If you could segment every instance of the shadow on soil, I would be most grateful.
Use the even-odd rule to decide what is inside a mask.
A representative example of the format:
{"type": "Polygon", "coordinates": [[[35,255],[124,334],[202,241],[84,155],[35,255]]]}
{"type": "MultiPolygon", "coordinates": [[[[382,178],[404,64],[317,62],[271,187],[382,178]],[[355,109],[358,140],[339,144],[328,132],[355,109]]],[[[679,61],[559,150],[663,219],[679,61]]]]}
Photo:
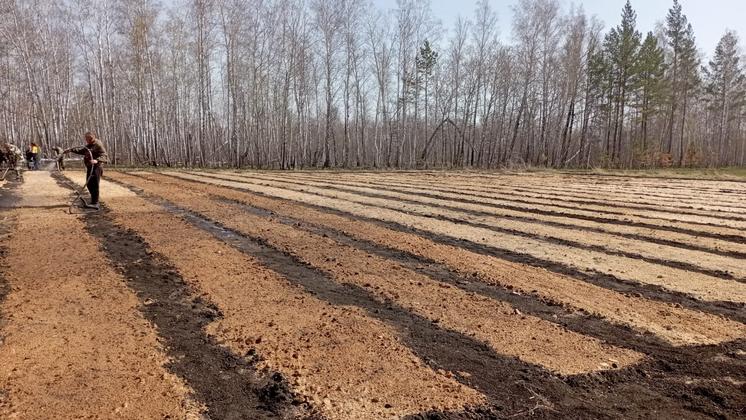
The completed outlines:
{"type": "MultiPolygon", "coordinates": [[[[461,278],[436,265],[423,266],[423,262],[364,242],[342,237],[341,233],[327,230],[319,233],[330,235],[344,243],[391,258],[411,267],[418,267],[429,275],[471,291],[509,302],[527,313],[562,324],[573,330],[649,354],[648,361],[625,369],[561,378],[539,367],[497,354],[484,343],[459,333],[441,328],[438,324],[412,313],[390,301],[381,301],[364,289],[353,285],[337,283],[322,272],[255,238],[249,238],[222,226],[217,222],[132,188],[136,192],[261,262],[317,297],[335,305],[354,305],[397,329],[405,343],[433,368],[451,372],[457,380],[489,396],[490,406],[471,408],[461,412],[433,412],[414,415],[410,419],[444,419],[535,418],[594,418],[650,417],[663,413],[674,418],[739,417],[746,403],[743,384],[746,360],[742,352],[746,342],[741,341],[718,346],[674,348],[652,337],[640,336],[632,331],[583,314],[569,314],[564,310],[530,296],[515,296],[510,291],[461,278]]],[[[301,226],[302,222],[290,219],[285,221],[298,227],[313,230],[318,228],[301,226]]],[[[245,209],[267,215],[271,213],[257,209],[245,209]]]]}
{"type": "MultiPolygon", "coordinates": [[[[206,407],[206,413],[209,419],[278,419],[301,418],[306,419],[321,418],[309,406],[294,395],[284,377],[276,372],[257,371],[256,360],[249,361],[232,353],[205,332],[205,327],[222,316],[219,308],[195,294],[171,264],[149,248],[145,241],[135,232],[116,225],[109,215],[109,211],[104,208],[101,212],[82,215],[88,233],[100,241],[102,249],[118,271],[123,275],[129,287],[135,291],[141,304],[140,310],[144,317],[154,324],[171,360],[166,367],[173,373],[183,379],[193,391],[193,399],[206,407]]],[[[56,180],[65,188],[71,188],[66,181],[57,175],[56,180]]]]}

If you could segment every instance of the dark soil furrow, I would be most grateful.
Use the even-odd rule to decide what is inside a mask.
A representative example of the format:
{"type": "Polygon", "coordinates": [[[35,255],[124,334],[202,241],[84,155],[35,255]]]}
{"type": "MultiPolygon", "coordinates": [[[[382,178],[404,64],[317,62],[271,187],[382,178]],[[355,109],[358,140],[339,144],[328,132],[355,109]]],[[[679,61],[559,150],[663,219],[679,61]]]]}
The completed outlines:
{"type": "MultiPolygon", "coordinates": [[[[418,195],[430,198],[472,204],[476,204],[489,207],[539,214],[614,224],[619,224],[668,230],[661,225],[638,222],[630,222],[604,218],[600,216],[592,216],[564,213],[551,210],[534,209],[518,206],[503,205],[464,198],[446,198],[424,192],[414,193],[410,191],[393,188],[389,186],[387,190],[393,191],[404,194],[418,195]]],[[[746,243],[746,236],[734,235],[727,235],[710,232],[695,231],[683,228],[678,232],[710,237],[742,243],[746,243]]],[[[674,221],[693,225],[718,228],[735,229],[727,226],[700,222],[684,221],[674,221]]],[[[354,188],[347,188],[335,184],[324,188],[334,189],[342,192],[362,193],[354,188]]],[[[551,206],[573,210],[585,210],[579,207],[556,205],[552,204],[551,206]]],[[[283,182],[303,186],[308,185],[301,182],[286,180],[278,181],[270,179],[275,182],[283,182]]],[[[536,205],[536,203],[514,198],[513,202],[529,205],[536,205]]],[[[641,216],[647,219],[660,220],[662,224],[673,220],[646,216],[641,216]]],[[[623,217],[631,216],[622,212],[604,211],[604,213],[618,215],[623,217]]],[[[201,175],[219,179],[226,179],[214,174],[200,173],[201,175]]],[[[259,176],[246,179],[255,179],[260,180],[265,179],[259,176]]],[[[384,195],[377,198],[391,198],[384,195]]],[[[503,217],[488,214],[494,217],[503,217]]],[[[495,197],[482,197],[486,199],[495,197]]]]}
{"type": "MultiPolygon", "coordinates": [[[[673,350],[666,360],[654,360],[623,370],[574,376],[561,379],[547,374],[542,370],[513,359],[496,355],[487,346],[461,334],[441,329],[435,324],[389,302],[381,302],[362,289],[351,285],[336,283],[321,272],[285,253],[225,228],[202,215],[185,212],[186,218],[227,243],[260,260],[317,296],[336,305],[354,305],[365,309],[369,314],[399,329],[405,342],[434,367],[452,371],[460,381],[481,391],[491,397],[492,406],[475,408],[456,413],[424,413],[410,418],[500,418],[524,415],[531,411],[537,418],[553,418],[571,416],[578,418],[620,417],[634,415],[642,418],[651,415],[654,410],[661,410],[678,417],[713,416],[729,416],[736,413],[744,399],[737,386],[718,379],[743,367],[744,362],[725,354],[733,353],[743,342],[683,349],[677,353],[673,350]],[[685,381],[693,375],[714,379],[696,385],[685,381]],[[693,357],[704,360],[702,366],[692,362],[693,357]],[[692,404],[678,402],[683,397],[692,404]]],[[[184,211],[172,206],[173,211],[184,211]]]]}
{"type": "MultiPolygon", "coordinates": [[[[703,194],[697,194],[698,191],[702,193],[711,194],[708,198],[725,203],[732,203],[743,207],[745,203],[741,200],[728,200],[728,198],[738,197],[739,191],[714,187],[712,188],[673,187],[667,184],[632,185],[627,183],[621,184],[617,182],[612,184],[594,179],[588,182],[582,182],[576,177],[546,177],[528,176],[524,174],[516,174],[502,173],[498,175],[487,173],[474,176],[462,174],[455,175],[447,174],[442,178],[451,183],[460,182],[470,186],[489,187],[493,184],[499,187],[532,186],[562,193],[582,193],[597,192],[600,186],[604,192],[612,193],[611,191],[625,195],[644,197],[655,199],[682,201],[699,201],[703,204],[710,204],[708,200],[703,200],[703,194]],[[672,191],[681,191],[683,194],[665,194],[672,191]],[[650,188],[649,192],[640,190],[644,188],[650,188]],[[563,187],[554,187],[559,183],[563,187]]],[[[441,173],[427,173],[413,174],[396,172],[392,174],[399,179],[423,178],[425,180],[441,177],[441,173]]],[[[380,175],[376,173],[338,173],[330,172],[335,175],[353,176],[359,178],[380,175]]]]}
{"type": "Polygon", "coordinates": [[[465,276],[438,262],[406,252],[381,245],[377,243],[356,238],[332,227],[309,223],[303,220],[279,215],[277,213],[214,195],[212,199],[240,207],[243,211],[324,237],[329,237],[342,244],[395,261],[405,267],[466,291],[509,303],[523,313],[536,316],[550,322],[557,323],[573,331],[598,338],[613,345],[629,348],[650,355],[662,360],[678,356],[682,352],[681,347],[671,345],[651,334],[641,334],[626,326],[613,324],[601,318],[587,314],[583,311],[567,310],[559,304],[534,295],[517,293],[509,289],[484,283],[472,277],[465,276]]]}
{"type": "MultiPolygon", "coordinates": [[[[421,189],[425,184],[428,190],[446,193],[457,194],[472,197],[503,200],[513,202],[530,203],[536,205],[557,206],[556,203],[568,203],[562,208],[575,208],[579,205],[624,208],[643,211],[651,211],[676,215],[681,214],[737,221],[746,221],[746,217],[740,213],[732,214],[722,214],[726,212],[711,210],[692,211],[697,210],[690,206],[682,207],[667,204],[655,207],[648,204],[630,201],[611,201],[592,200],[585,197],[565,193],[555,195],[538,197],[534,196],[528,196],[535,201],[517,199],[516,195],[523,193],[536,194],[537,190],[533,189],[514,187],[499,190],[486,186],[482,188],[472,188],[449,185],[445,187],[440,183],[421,182],[417,185],[408,180],[393,180],[389,179],[373,180],[362,178],[355,178],[351,180],[334,179],[325,181],[348,185],[362,184],[373,186],[416,188],[421,189]],[[551,203],[543,203],[547,199],[551,199],[551,203]],[[634,205],[636,204],[647,204],[649,205],[634,205]],[[569,200],[568,197],[575,197],[569,200]]],[[[293,174],[293,178],[300,178],[311,181],[320,180],[310,175],[305,177],[293,174]]]]}
{"type": "MultiPolygon", "coordinates": [[[[442,215],[421,213],[417,211],[410,211],[410,213],[456,224],[481,228],[499,233],[517,236],[569,247],[629,258],[678,269],[695,272],[726,280],[731,280],[746,283],[746,279],[736,278],[731,274],[723,271],[712,270],[681,261],[673,261],[605,247],[597,245],[593,245],[555,237],[535,234],[517,230],[497,227],[492,225],[442,215]]],[[[399,198],[395,201],[419,205],[446,209],[467,214],[500,218],[490,213],[464,209],[443,204],[424,204],[418,201],[399,198]]],[[[357,194],[363,197],[377,198],[389,200],[395,200],[387,195],[336,187],[327,187],[330,189],[357,194]]],[[[366,206],[397,211],[404,211],[395,206],[388,206],[380,204],[365,203],[366,206]]],[[[322,197],[323,194],[306,191],[302,192],[322,197]]],[[[305,184],[287,181],[290,184],[303,186],[305,184]]],[[[350,201],[344,199],[338,198],[343,201],[350,201]]]]}
{"type": "Polygon", "coordinates": [[[336,282],[325,273],[286,253],[270,246],[262,241],[244,236],[203,215],[189,211],[124,183],[119,183],[147,199],[182,217],[197,227],[210,233],[220,240],[260,261],[266,267],[281,274],[292,283],[302,287],[315,297],[337,306],[354,306],[365,310],[369,316],[378,319],[395,328],[411,349],[434,369],[444,369],[455,373],[459,381],[485,394],[502,410],[519,411],[531,406],[530,396],[514,398],[519,394],[521,378],[527,376],[542,389],[556,395],[564,385],[559,379],[541,368],[510,357],[498,355],[486,344],[460,333],[442,328],[431,321],[409,311],[390,301],[382,301],[366,290],[353,284],[336,282]]]}
{"type": "MultiPolygon", "coordinates": [[[[487,182],[475,183],[475,181],[467,180],[462,185],[465,189],[480,192],[498,192],[502,189],[523,188],[527,185],[537,190],[528,189],[532,192],[539,191],[560,195],[564,197],[575,194],[591,194],[599,192],[596,185],[581,186],[574,183],[560,187],[555,187],[547,183],[553,181],[562,182],[562,179],[550,180],[543,180],[538,183],[534,180],[527,180],[521,183],[515,182],[504,182],[498,179],[494,186],[487,182]]],[[[737,209],[745,209],[743,201],[732,201],[720,196],[706,198],[702,195],[658,195],[637,190],[623,189],[619,186],[615,186],[613,191],[606,190],[600,191],[606,195],[615,194],[619,197],[628,197],[633,200],[643,200],[647,198],[647,201],[638,202],[643,205],[652,202],[663,202],[662,204],[674,202],[684,202],[693,205],[711,205],[714,201],[726,207],[737,209]]],[[[464,179],[451,179],[448,178],[449,186],[464,179]]],[[[397,179],[411,181],[413,177],[400,177],[397,179]]],[[[685,193],[692,193],[690,190],[685,193]]]]}
{"type": "MultiPolygon", "coordinates": [[[[566,264],[537,258],[526,254],[498,248],[461,239],[457,239],[414,228],[396,222],[370,218],[331,208],[298,201],[290,200],[252,191],[253,194],[275,200],[302,206],[315,210],[329,213],[387,228],[397,231],[415,234],[436,242],[467,249],[476,253],[502,259],[508,261],[543,268],[556,273],[576,278],[608,289],[627,294],[635,295],[663,302],[678,304],[686,308],[723,316],[742,323],[746,323],[746,305],[733,302],[723,302],[701,301],[683,293],[667,290],[659,286],[629,282],[609,274],[595,271],[589,272],[583,271],[566,264]]],[[[191,182],[207,185],[214,186],[207,181],[190,181],[164,174],[162,176],[170,177],[178,182],[187,184],[191,182]]],[[[229,189],[247,194],[245,190],[228,186],[215,186],[217,188],[229,189]]],[[[129,176],[142,177],[135,174],[129,176]]]]}
{"type": "MultiPolygon", "coordinates": [[[[172,360],[166,367],[172,372],[183,379],[195,392],[194,399],[205,405],[209,418],[222,419],[315,417],[307,407],[294,406],[295,397],[288,387],[286,380],[279,373],[260,375],[253,364],[230,352],[205,332],[205,327],[222,316],[219,309],[201,297],[196,296],[175,268],[168,261],[151,251],[143,239],[136,232],[117,226],[105,210],[99,213],[90,213],[83,217],[88,233],[100,241],[104,252],[126,279],[128,286],[134,290],[142,303],[141,311],[144,317],[153,323],[172,360]]],[[[70,186],[59,178],[61,185],[70,186]]]]}
{"type": "MultiPolygon", "coordinates": [[[[717,199],[738,194],[737,190],[730,188],[720,188],[716,185],[709,187],[700,187],[676,183],[672,184],[668,179],[666,184],[656,183],[636,183],[614,180],[605,180],[602,178],[589,178],[573,176],[559,177],[551,176],[539,178],[543,181],[555,181],[557,180],[568,181],[566,188],[573,188],[581,191],[594,190],[601,186],[621,192],[630,194],[647,195],[654,197],[680,199],[692,199],[701,198],[701,195],[680,195],[666,194],[666,192],[675,191],[681,191],[686,194],[698,191],[705,193],[715,194],[717,199]],[[640,194],[640,188],[649,188],[653,190],[651,193],[640,194]]],[[[478,178],[501,180],[504,175],[484,174],[478,178]]],[[[721,183],[729,181],[706,181],[713,183],[721,183]]],[[[517,174],[519,178],[523,175],[517,174]]]]}
{"type": "MultiPolygon", "coordinates": [[[[492,217],[498,219],[502,219],[518,221],[554,227],[598,233],[656,244],[674,247],[687,250],[705,252],[715,255],[736,258],[746,258],[746,253],[735,251],[718,249],[672,240],[637,234],[610,231],[602,228],[594,227],[578,224],[563,223],[559,222],[539,219],[534,217],[524,216],[499,215],[493,213],[464,209],[454,206],[438,205],[441,207],[477,215],[492,217]]],[[[403,193],[416,195],[429,198],[465,203],[504,209],[514,211],[518,211],[529,214],[540,214],[540,211],[535,211],[522,207],[503,206],[494,204],[455,198],[446,198],[424,193],[413,193],[410,191],[400,191],[403,193]]],[[[429,205],[429,204],[418,202],[412,202],[421,205],[429,205]]],[[[397,191],[396,189],[387,188],[388,190],[397,191]]]]}

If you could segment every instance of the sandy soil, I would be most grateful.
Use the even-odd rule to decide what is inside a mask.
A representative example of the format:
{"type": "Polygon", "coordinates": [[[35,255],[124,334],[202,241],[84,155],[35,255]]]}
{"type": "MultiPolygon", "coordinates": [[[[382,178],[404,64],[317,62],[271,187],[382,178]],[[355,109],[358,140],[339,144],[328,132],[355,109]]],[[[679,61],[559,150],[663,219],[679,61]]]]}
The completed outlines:
{"type": "MultiPolygon", "coordinates": [[[[396,332],[354,308],[338,308],[319,300],[253,260],[164,210],[137,198],[111,198],[107,203],[114,211],[118,222],[139,232],[155,250],[171,260],[185,277],[213,300],[224,314],[223,319],[210,327],[210,332],[240,355],[254,348],[266,365],[294,379],[295,390],[303,395],[329,418],[343,419],[405,416],[433,409],[455,410],[484,401],[479,394],[462,386],[446,375],[433,371],[408,349],[400,344],[396,332]]],[[[107,190],[116,191],[117,186],[107,183],[107,190]]]]}
{"type": "MultiPolygon", "coordinates": [[[[718,235],[744,237],[742,225],[746,226],[745,222],[686,215],[666,213],[660,213],[660,217],[649,212],[639,212],[633,209],[626,210],[611,206],[591,206],[587,205],[564,207],[558,207],[557,203],[521,198],[517,200],[506,199],[498,194],[488,194],[484,197],[476,197],[477,200],[487,199],[492,200],[492,204],[497,204],[524,207],[528,210],[549,212],[553,215],[572,217],[582,217],[614,222],[641,223],[649,225],[664,225],[694,232],[707,232],[718,235]]],[[[266,175],[260,175],[252,178],[257,180],[262,178],[266,175]]],[[[220,174],[221,177],[234,175],[220,174]]],[[[464,193],[463,198],[469,198],[464,193]]],[[[316,181],[324,181],[323,178],[316,181]]]]}
{"type": "MultiPolygon", "coordinates": [[[[617,237],[601,233],[584,231],[513,220],[508,217],[516,216],[517,212],[512,213],[478,204],[461,203],[452,200],[462,198],[456,194],[438,194],[439,198],[423,197],[416,195],[417,189],[402,189],[408,193],[398,193],[379,188],[351,186],[344,187],[344,191],[382,196],[424,204],[427,206],[418,206],[417,209],[430,214],[465,220],[471,223],[476,223],[501,229],[507,229],[528,234],[534,237],[568,241],[595,246],[615,252],[633,253],[647,258],[656,259],[665,254],[665,260],[686,264],[690,264],[714,272],[725,272],[741,279],[746,278],[746,265],[737,259],[694,250],[690,250],[638,240],[617,237]]],[[[304,180],[301,185],[312,185],[322,187],[335,187],[340,184],[304,180]]],[[[269,180],[276,180],[279,178],[263,178],[258,179],[269,180]]]]}
{"type": "MultiPolygon", "coordinates": [[[[619,201],[635,196],[687,206],[699,193],[716,207],[738,199],[746,184],[687,182],[664,184],[659,180],[610,177],[474,173],[260,173],[230,182],[225,174],[123,174],[107,171],[113,182],[102,182],[104,210],[75,217],[66,213],[70,191],[61,179],[36,174],[24,185],[11,182],[0,190],[0,217],[0,418],[61,418],[364,419],[613,418],[741,418],[746,404],[746,321],[739,300],[721,301],[720,296],[739,297],[738,281],[702,267],[700,260],[683,265],[683,255],[696,260],[701,253],[724,259],[738,254],[714,250],[714,239],[735,244],[740,240],[702,233],[698,247],[670,243],[656,252],[654,240],[549,224],[538,215],[577,222],[583,217],[458,199],[460,182],[518,187],[540,184],[588,191],[619,188],[619,201]],[[625,247],[654,256],[646,265],[635,259],[611,254],[625,247]],[[498,216],[485,208],[524,212],[532,217],[498,216]],[[417,191],[410,183],[418,176],[432,178],[417,191]],[[505,219],[514,231],[487,225],[505,219]],[[679,262],[666,259],[672,244],[678,253],[679,262]],[[593,233],[590,246],[581,232],[593,233]],[[81,263],[83,253],[93,261],[81,263]]],[[[720,228],[681,221],[695,231],[669,227],[665,220],[649,225],[594,218],[600,229],[608,224],[693,236],[701,229],[720,228]]],[[[607,216],[613,215],[613,200],[599,201],[607,216]]],[[[82,184],[83,174],[72,171],[67,175],[82,184]]]]}
{"type": "Polygon", "coordinates": [[[17,229],[7,243],[8,253],[5,263],[11,268],[3,273],[11,291],[0,307],[2,321],[0,354],[0,417],[38,419],[81,418],[185,418],[199,414],[188,398],[190,390],[178,379],[164,369],[167,359],[152,327],[137,313],[138,301],[119,276],[109,268],[110,263],[101,255],[96,241],[86,234],[80,221],[57,207],[67,207],[68,192],[56,185],[46,172],[28,173],[22,188],[21,206],[32,206],[11,211],[17,221],[17,229]]]}
{"type": "Polygon", "coordinates": [[[621,367],[639,361],[641,356],[632,352],[603,345],[592,339],[583,337],[536,318],[522,315],[505,303],[469,294],[402,267],[397,264],[338,243],[332,239],[310,234],[251,214],[242,214],[240,218],[235,217],[239,209],[234,206],[200,199],[200,195],[146,184],[135,184],[179,205],[207,215],[225,225],[247,235],[259,238],[329,273],[340,282],[351,283],[367,289],[385,299],[397,302],[403,306],[446,327],[474,336],[489,343],[499,353],[517,357],[531,363],[535,363],[562,374],[574,374],[610,368],[613,363],[621,367]]]}
{"type": "Polygon", "coordinates": [[[690,294],[704,300],[717,301],[746,302],[746,284],[650,263],[629,258],[553,244],[523,237],[499,233],[483,228],[431,218],[428,212],[417,211],[415,206],[389,200],[385,203],[387,207],[373,207],[369,204],[375,200],[347,193],[330,192],[321,188],[285,185],[281,188],[256,184],[246,180],[231,181],[180,173],[169,173],[179,178],[207,181],[216,185],[229,186],[348,212],[360,216],[400,223],[421,230],[530,255],[545,260],[564,262],[582,269],[611,274],[623,280],[656,285],[675,291],[690,294]]]}
{"type": "MultiPolygon", "coordinates": [[[[362,240],[370,240],[390,248],[403,251],[445,264],[464,275],[470,276],[474,274],[487,283],[510,287],[524,293],[537,293],[540,297],[589,312],[621,324],[629,325],[641,331],[650,331],[675,345],[714,344],[746,337],[746,326],[711,315],[676,307],[672,305],[641,298],[632,297],[538,268],[508,262],[460,248],[437,243],[417,235],[396,231],[356,220],[310,209],[299,205],[227,189],[216,190],[208,185],[179,180],[157,175],[150,175],[146,178],[179,190],[187,189],[215,195],[271,211],[283,216],[318,224],[338,230],[362,240]]],[[[115,174],[114,178],[131,184],[146,185],[151,184],[123,174],[115,174]]]]}
{"type": "MultiPolygon", "coordinates": [[[[746,243],[737,242],[707,237],[702,237],[697,235],[630,225],[622,223],[616,224],[597,222],[591,220],[574,218],[570,215],[558,216],[536,212],[543,209],[525,202],[525,198],[534,195],[535,186],[508,194],[498,193],[491,196],[477,193],[470,193],[471,189],[461,185],[450,187],[447,183],[439,182],[423,182],[419,185],[412,180],[405,182],[396,182],[389,178],[384,178],[369,176],[356,182],[345,179],[340,180],[343,184],[378,187],[379,190],[400,189],[431,195],[441,195],[445,197],[455,196],[460,199],[465,199],[482,203],[492,203],[491,212],[498,215],[521,217],[543,222],[549,222],[577,229],[589,228],[598,229],[614,234],[623,234],[649,238],[655,240],[664,240],[716,251],[730,251],[740,253],[746,253],[746,243]],[[427,189],[423,190],[422,185],[426,185],[427,189]]],[[[583,207],[583,202],[579,203],[563,202],[562,195],[548,199],[546,204],[559,203],[571,206],[583,207]]],[[[543,210],[562,213],[564,208],[550,207],[543,210]]],[[[746,217],[746,210],[730,215],[746,217]]],[[[535,194],[536,196],[545,198],[547,195],[535,194]]],[[[611,201],[608,205],[617,205],[611,201]]],[[[621,201],[618,203],[628,203],[628,201],[621,201]]],[[[351,176],[346,178],[358,179],[351,176]]],[[[709,213],[717,215],[722,213],[709,213]]]]}
{"type": "Polygon", "coordinates": [[[455,187],[468,192],[482,192],[509,195],[519,193],[523,198],[532,197],[539,199],[555,196],[563,200],[575,197],[598,201],[601,205],[606,204],[615,205],[620,204],[624,207],[634,207],[628,205],[634,203],[662,208],[673,206],[690,210],[719,210],[738,213],[744,210],[746,203],[739,196],[738,191],[717,184],[701,189],[693,188],[679,189],[668,186],[663,182],[656,187],[635,185],[629,186],[614,184],[610,187],[602,183],[578,183],[567,177],[533,177],[529,176],[511,177],[495,177],[487,176],[478,178],[432,174],[428,176],[414,176],[410,174],[395,174],[384,178],[378,177],[374,174],[361,174],[330,175],[329,179],[342,180],[374,180],[380,182],[407,183],[440,187],[455,187]]]}
{"type": "MultiPolygon", "coordinates": [[[[343,176],[326,176],[325,180],[336,182],[357,182],[378,185],[389,185],[395,187],[404,187],[421,188],[426,185],[428,191],[455,192],[477,195],[493,194],[500,198],[528,200],[543,204],[584,205],[609,206],[615,209],[626,208],[659,211],[677,214],[683,213],[714,217],[726,217],[743,216],[745,208],[723,206],[719,197],[712,197],[702,203],[696,203],[686,198],[686,204],[682,204],[682,199],[651,199],[643,200],[619,191],[608,193],[596,190],[592,192],[574,192],[551,187],[553,184],[545,185],[541,182],[516,184],[480,183],[461,180],[444,181],[430,177],[421,178],[392,176],[383,178],[373,175],[351,174],[343,176]]],[[[274,174],[270,175],[289,177],[296,179],[316,179],[313,174],[274,174]]],[[[251,176],[260,176],[263,174],[251,174],[251,176]]]]}

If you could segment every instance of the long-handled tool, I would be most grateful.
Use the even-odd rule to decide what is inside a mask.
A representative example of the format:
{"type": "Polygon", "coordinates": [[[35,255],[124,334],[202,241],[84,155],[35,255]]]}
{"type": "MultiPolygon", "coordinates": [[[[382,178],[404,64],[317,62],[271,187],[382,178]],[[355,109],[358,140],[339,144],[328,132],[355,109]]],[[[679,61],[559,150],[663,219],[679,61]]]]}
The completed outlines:
{"type": "MultiPolygon", "coordinates": [[[[68,210],[68,214],[74,214],[73,209],[77,201],[79,200],[83,203],[83,207],[88,208],[88,203],[84,199],[82,195],[87,188],[89,182],[94,175],[95,168],[92,168],[89,176],[88,174],[86,181],[80,189],[73,188],[76,193],[76,195],[69,205],[68,210]]],[[[93,160],[92,154],[90,150],[86,149],[86,151],[91,160],[93,160]]]]}
{"type": "Polygon", "coordinates": [[[4,181],[6,176],[7,176],[8,171],[9,173],[10,168],[6,168],[6,170],[4,172],[2,177],[0,177],[0,181],[4,181]]]}

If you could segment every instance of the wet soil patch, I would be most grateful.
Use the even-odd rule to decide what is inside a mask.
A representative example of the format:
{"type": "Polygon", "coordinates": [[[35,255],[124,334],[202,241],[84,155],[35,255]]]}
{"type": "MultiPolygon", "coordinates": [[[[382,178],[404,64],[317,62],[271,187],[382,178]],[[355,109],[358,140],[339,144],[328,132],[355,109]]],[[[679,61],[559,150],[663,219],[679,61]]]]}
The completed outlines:
{"type": "MultiPolygon", "coordinates": [[[[592,335],[605,336],[623,345],[644,349],[653,355],[652,359],[626,369],[566,377],[557,377],[536,366],[494,353],[487,345],[465,335],[441,328],[435,323],[410,312],[391,301],[381,301],[364,289],[354,285],[338,283],[319,270],[278,249],[229,229],[210,219],[134,189],[137,192],[232,246],[253,257],[317,297],[335,305],[353,305],[398,330],[404,342],[433,368],[452,372],[456,379],[484,393],[490,400],[490,406],[473,407],[461,412],[433,412],[414,415],[410,419],[479,419],[516,417],[559,418],[596,418],[647,417],[655,413],[667,413],[674,417],[737,417],[746,400],[742,388],[722,378],[743,380],[746,369],[746,357],[739,355],[746,343],[742,341],[718,346],[672,348],[651,337],[636,337],[633,333],[590,317],[576,321],[572,320],[573,316],[563,313],[559,322],[592,335]]],[[[432,266],[424,272],[467,289],[500,298],[504,297],[517,306],[540,316],[552,318],[563,310],[529,296],[506,297],[510,292],[468,281],[436,266],[432,266]]],[[[378,249],[383,254],[410,264],[421,264],[405,255],[378,249]]],[[[373,244],[354,243],[373,250],[373,244]]]]}
{"type": "Polygon", "coordinates": [[[116,225],[106,209],[100,212],[86,214],[83,218],[88,233],[100,241],[103,250],[116,269],[123,275],[129,287],[134,290],[141,304],[140,310],[146,319],[152,322],[171,360],[165,368],[184,380],[194,392],[193,396],[196,401],[205,405],[209,419],[319,418],[292,393],[285,378],[278,373],[258,371],[255,364],[232,353],[205,332],[205,327],[222,316],[219,309],[215,305],[194,293],[175,268],[164,258],[151,250],[143,238],[133,231],[116,225]]]}

